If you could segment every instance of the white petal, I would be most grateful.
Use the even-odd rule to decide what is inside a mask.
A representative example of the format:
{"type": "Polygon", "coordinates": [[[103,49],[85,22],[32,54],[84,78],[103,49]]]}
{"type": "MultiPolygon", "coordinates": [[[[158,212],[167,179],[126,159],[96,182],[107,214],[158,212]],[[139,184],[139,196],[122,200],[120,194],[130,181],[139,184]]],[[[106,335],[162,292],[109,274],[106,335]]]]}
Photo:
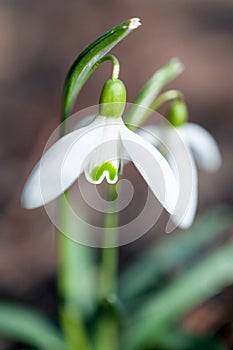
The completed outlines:
{"type": "MultiPolygon", "coordinates": [[[[196,213],[198,201],[198,180],[196,167],[194,161],[192,160],[192,156],[190,153],[190,158],[192,170],[192,180],[190,197],[187,204],[186,208],[179,216],[173,215],[172,218],[173,222],[183,229],[186,229],[191,226],[194,220],[196,213]]],[[[177,206],[179,210],[179,201],[177,205],[177,206]]],[[[181,182],[182,184],[182,180],[181,178],[181,182]]]]}
{"type": "Polygon", "coordinates": [[[43,205],[51,201],[59,196],[67,189],[68,189],[81,173],[83,171],[84,163],[90,152],[91,152],[98,146],[101,141],[101,137],[98,137],[102,134],[103,124],[99,123],[96,117],[96,121],[87,127],[75,131],[61,138],[45,153],[30,175],[24,188],[22,196],[22,205],[26,208],[35,208],[43,205]]]}
{"type": "Polygon", "coordinates": [[[85,168],[85,174],[88,181],[95,184],[98,184],[102,182],[105,177],[108,183],[113,184],[117,182],[118,178],[118,168],[119,170],[121,152],[120,149],[122,148],[121,146],[119,130],[119,124],[123,125],[123,122],[121,118],[107,118],[99,116],[98,118],[104,118],[104,125],[102,135],[101,134],[102,141],[101,143],[90,156],[90,160],[87,162],[87,166],[85,168]],[[94,179],[91,175],[95,171],[99,172],[98,179],[94,179]],[[100,170],[102,173],[101,175],[100,170]]]}
{"type": "Polygon", "coordinates": [[[160,144],[162,139],[163,139],[163,129],[161,126],[150,125],[141,127],[136,131],[138,135],[139,135],[156,147],[160,144]]]}
{"type": "Polygon", "coordinates": [[[178,197],[178,188],[176,180],[171,169],[166,160],[158,150],[148,142],[139,136],[135,133],[129,130],[126,126],[122,126],[120,130],[121,138],[123,144],[130,157],[137,168],[148,184],[154,194],[162,204],[169,213],[173,213],[175,208],[178,197]]]}
{"type": "Polygon", "coordinates": [[[208,172],[212,172],[217,170],[221,164],[221,156],[217,144],[214,139],[210,133],[200,126],[192,123],[187,123],[183,128],[187,141],[193,152],[198,165],[204,170],[208,172]]]}
{"type": "Polygon", "coordinates": [[[166,135],[166,146],[168,150],[167,157],[169,163],[172,168],[179,186],[179,196],[176,207],[172,216],[168,223],[166,228],[166,232],[168,233],[174,230],[174,226],[172,222],[177,226],[179,226],[182,228],[188,228],[193,222],[195,215],[197,207],[198,193],[198,183],[196,167],[194,162],[193,157],[186,144],[186,140],[183,136],[183,132],[182,128],[168,128],[166,135]]]}
{"type": "MultiPolygon", "coordinates": [[[[161,144],[161,140],[163,139],[163,130],[161,126],[150,125],[146,125],[139,128],[136,131],[137,134],[146,140],[154,146],[158,148],[161,144]]],[[[126,150],[123,150],[123,160],[125,166],[127,164],[132,160],[128,159],[126,150]]]]}
{"type": "Polygon", "coordinates": [[[86,116],[79,121],[74,127],[74,130],[79,129],[85,127],[89,125],[95,120],[96,116],[94,115],[89,115],[87,116],[86,116]]]}

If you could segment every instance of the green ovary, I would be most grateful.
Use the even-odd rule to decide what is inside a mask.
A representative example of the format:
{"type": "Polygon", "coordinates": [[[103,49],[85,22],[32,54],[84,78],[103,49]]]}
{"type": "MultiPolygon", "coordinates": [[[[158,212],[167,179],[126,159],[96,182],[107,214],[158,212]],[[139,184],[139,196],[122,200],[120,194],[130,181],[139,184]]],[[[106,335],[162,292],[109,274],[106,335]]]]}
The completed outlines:
{"type": "Polygon", "coordinates": [[[108,162],[103,163],[103,164],[92,169],[90,176],[93,180],[94,181],[99,181],[105,170],[106,171],[109,173],[109,178],[112,182],[114,180],[117,175],[117,171],[113,164],[109,162],[108,162]]]}

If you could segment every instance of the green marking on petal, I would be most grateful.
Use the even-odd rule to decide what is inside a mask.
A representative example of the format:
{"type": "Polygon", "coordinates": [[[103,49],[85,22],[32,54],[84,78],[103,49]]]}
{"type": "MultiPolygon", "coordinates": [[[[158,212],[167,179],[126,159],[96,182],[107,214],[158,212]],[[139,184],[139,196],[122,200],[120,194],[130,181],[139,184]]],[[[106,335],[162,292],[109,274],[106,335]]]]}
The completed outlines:
{"type": "Polygon", "coordinates": [[[114,180],[117,175],[117,170],[112,163],[108,162],[103,163],[103,164],[92,169],[90,176],[91,177],[93,181],[99,181],[104,172],[107,171],[109,174],[109,178],[112,182],[114,180]]]}

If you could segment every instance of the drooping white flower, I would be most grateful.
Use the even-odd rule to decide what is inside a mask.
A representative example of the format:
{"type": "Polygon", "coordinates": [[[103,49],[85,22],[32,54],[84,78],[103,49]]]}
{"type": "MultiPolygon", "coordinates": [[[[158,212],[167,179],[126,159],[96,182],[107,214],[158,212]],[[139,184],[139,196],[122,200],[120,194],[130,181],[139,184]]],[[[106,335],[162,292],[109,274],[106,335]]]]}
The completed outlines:
{"type": "MultiPolygon", "coordinates": [[[[42,157],[38,164],[36,165],[28,179],[22,195],[22,203],[25,208],[35,208],[43,205],[53,200],[58,197],[70,187],[80,175],[84,172],[88,181],[95,184],[99,184],[105,177],[108,183],[112,184],[117,182],[119,169],[121,165],[122,159],[126,152],[151,189],[154,194],[169,213],[173,213],[178,197],[178,186],[173,172],[168,163],[161,153],[151,144],[145,139],[128,129],[121,118],[122,111],[122,107],[112,107],[112,103],[108,106],[106,103],[103,108],[99,110],[105,113],[100,113],[89,125],[74,131],[59,139],[42,157]]],[[[114,102],[113,96],[111,90],[110,100],[114,102]]]]}
{"type": "Polygon", "coordinates": [[[188,191],[189,195],[189,200],[185,200],[185,203],[182,203],[182,197],[178,200],[176,208],[171,218],[174,223],[182,228],[188,228],[193,222],[196,213],[198,200],[198,181],[196,165],[201,169],[207,172],[213,172],[219,170],[221,163],[221,156],[216,142],[210,133],[202,127],[196,124],[187,122],[176,127],[167,125],[165,126],[147,126],[137,132],[152,144],[157,147],[162,144],[171,152],[166,153],[166,158],[172,169],[179,185],[179,191],[180,197],[188,181],[192,186],[191,191],[188,191]],[[186,153],[188,162],[185,163],[183,157],[186,153]],[[189,164],[190,171],[188,176],[187,170],[187,164],[189,164]],[[190,182],[189,176],[191,176],[191,180],[190,182]]]}

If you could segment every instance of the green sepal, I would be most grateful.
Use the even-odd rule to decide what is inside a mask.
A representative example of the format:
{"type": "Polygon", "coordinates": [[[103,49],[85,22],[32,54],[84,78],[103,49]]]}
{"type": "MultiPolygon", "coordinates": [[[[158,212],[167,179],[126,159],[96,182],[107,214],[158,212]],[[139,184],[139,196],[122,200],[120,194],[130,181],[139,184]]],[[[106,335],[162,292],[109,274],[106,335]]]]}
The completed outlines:
{"type": "Polygon", "coordinates": [[[106,82],[102,90],[99,103],[100,103],[99,112],[100,115],[111,118],[116,118],[121,117],[124,111],[126,102],[126,89],[124,84],[121,80],[117,79],[111,79],[107,81],[106,82]]]}
{"type": "Polygon", "coordinates": [[[107,32],[98,38],[83,51],[76,59],[70,69],[67,76],[65,83],[64,90],[63,107],[63,111],[62,122],[66,119],[71,110],[78,95],[81,89],[91,74],[98,65],[98,61],[106,55],[110,50],[130,33],[133,29],[137,28],[140,24],[139,20],[135,19],[130,19],[115,27],[111,29],[107,32]]]}

